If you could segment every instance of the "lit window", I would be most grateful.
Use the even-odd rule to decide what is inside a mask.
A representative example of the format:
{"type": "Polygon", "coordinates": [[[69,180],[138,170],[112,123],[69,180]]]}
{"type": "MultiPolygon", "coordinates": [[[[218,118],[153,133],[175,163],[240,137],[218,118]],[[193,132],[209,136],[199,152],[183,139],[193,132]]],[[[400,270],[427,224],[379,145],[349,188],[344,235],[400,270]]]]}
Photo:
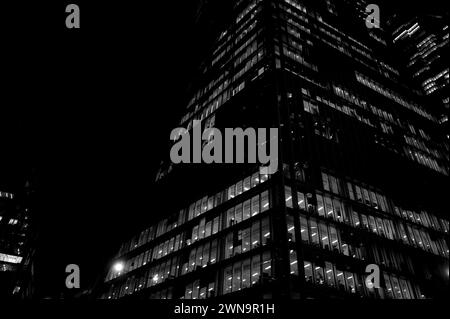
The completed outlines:
{"type": "Polygon", "coordinates": [[[306,201],[305,197],[303,193],[297,192],[297,199],[299,208],[304,209],[305,211],[306,207],[306,201]]]}
{"type": "Polygon", "coordinates": [[[338,270],[336,270],[336,278],[338,286],[338,287],[340,290],[344,290],[346,289],[344,273],[342,271],[338,270]]]}
{"type": "Polygon", "coordinates": [[[246,259],[245,261],[244,259],[242,270],[242,288],[246,288],[251,286],[251,264],[250,259],[246,259]]]}
{"type": "Polygon", "coordinates": [[[389,299],[394,299],[394,296],[392,286],[390,282],[389,276],[386,274],[384,274],[385,290],[386,297],[389,299]]]}
{"type": "Polygon", "coordinates": [[[317,284],[321,285],[324,284],[324,275],[323,268],[317,265],[314,267],[314,271],[316,283],[317,284]]]}
{"type": "Polygon", "coordinates": [[[319,238],[317,222],[314,220],[310,220],[310,225],[311,243],[314,245],[319,246],[319,238]]]}
{"type": "Polygon", "coordinates": [[[264,191],[261,195],[261,212],[263,212],[269,209],[270,205],[269,204],[269,196],[268,191],[264,191]]]}
{"type": "Polygon", "coordinates": [[[272,261],[270,252],[265,252],[263,255],[262,260],[263,260],[262,264],[262,268],[263,274],[267,276],[271,276],[272,274],[272,264],[271,266],[272,261]]]}
{"type": "Polygon", "coordinates": [[[251,277],[252,285],[258,283],[260,275],[260,268],[261,266],[260,255],[257,255],[253,257],[252,258],[251,277]]]}
{"type": "Polygon", "coordinates": [[[327,174],[322,172],[322,178],[323,186],[324,190],[329,191],[330,191],[329,181],[328,180],[328,176],[327,174]]]}
{"type": "Polygon", "coordinates": [[[324,206],[323,199],[321,195],[316,195],[317,201],[317,210],[319,215],[321,216],[325,216],[324,210],[324,206]]]}
{"type": "Polygon", "coordinates": [[[335,286],[335,282],[333,266],[330,262],[325,262],[325,274],[326,284],[330,286],[335,286]]]}
{"type": "Polygon", "coordinates": [[[307,243],[309,242],[308,227],[306,218],[305,218],[302,216],[300,216],[300,220],[301,234],[302,241],[306,242],[307,243]]]}
{"type": "Polygon", "coordinates": [[[294,250],[290,250],[290,274],[297,275],[298,275],[298,265],[297,254],[294,250]]]}
{"type": "Polygon", "coordinates": [[[241,290],[241,281],[242,273],[241,262],[239,262],[234,264],[233,271],[232,292],[241,290]]]}
{"type": "Polygon", "coordinates": [[[263,244],[267,244],[269,241],[271,236],[269,218],[267,217],[262,220],[262,228],[261,226],[262,232],[262,236],[263,244]]]}
{"type": "Polygon", "coordinates": [[[290,208],[294,207],[293,206],[292,201],[292,195],[291,188],[287,186],[285,186],[285,198],[286,206],[290,208]]]}
{"type": "Polygon", "coordinates": [[[305,281],[312,284],[313,282],[312,264],[311,262],[305,261],[304,260],[304,265],[305,281]]]}
{"type": "Polygon", "coordinates": [[[259,196],[257,195],[253,197],[251,201],[251,216],[254,216],[258,214],[260,209],[259,196]]]}
{"type": "Polygon", "coordinates": [[[251,245],[252,249],[258,247],[260,244],[260,223],[259,221],[252,223],[251,234],[251,245]]]}
{"type": "Polygon", "coordinates": [[[252,175],[251,182],[251,187],[255,187],[258,183],[259,185],[259,175],[260,174],[256,173],[252,175]]]}
{"type": "Polygon", "coordinates": [[[330,249],[328,232],[327,231],[327,227],[325,224],[321,223],[319,224],[321,243],[321,247],[325,249],[330,249]]]}
{"type": "Polygon", "coordinates": [[[288,241],[293,242],[297,241],[296,240],[295,237],[295,233],[294,220],[292,216],[288,215],[287,218],[287,223],[288,237],[288,241]]]}

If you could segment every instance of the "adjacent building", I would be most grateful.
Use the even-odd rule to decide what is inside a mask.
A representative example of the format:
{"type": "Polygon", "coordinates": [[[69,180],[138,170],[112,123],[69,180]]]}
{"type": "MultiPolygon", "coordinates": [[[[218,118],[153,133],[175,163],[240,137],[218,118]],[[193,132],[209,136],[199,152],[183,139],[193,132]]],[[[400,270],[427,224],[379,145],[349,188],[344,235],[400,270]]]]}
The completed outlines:
{"type": "Polygon", "coordinates": [[[448,17],[432,15],[425,15],[405,20],[400,17],[396,16],[391,20],[392,36],[394,45],[402,54],[405,72],[411,80],[412,86],[420,90],[430,99],[431,111],[437,114],[441,123],[445,128],[446,133],[449,134],[448,125],[449,99],[448,89],[449,83],[449,68],[447,60],[449,53],[449,42],[448,17]]]}
{"type": "MultiPolygon", "coordinates": [[[[99,297],[107,299],[130,298],[191,299],[238,297],[277,298],[369,298],[402,299],[439,298],[448,294],[449,222],[445,188],[448,183],[448,154],[443,146],[444,137],[439,129],[439,119],[429,111],[415,91],[401,81],[383,30],[366,29],[363,12],[365,1],[235,0],[226,2],[228,15],[217,27],[217,38],[199,71],[192,96],[179,125],[192,130],[193,120],[201,120],[203,127],[279,128],[279,168],[274,175],[261,174],[259,165],[244,164],[226,165],[162,164],[157,179],[160,194],[152,194],[160,203],[149,203],[148,214],[160,215],[160,219],[124,243],[108,267],[104,282],[98,289],[99,297]],[[365,267],[374,263],[381,268],[381,288],[368,288],[365,284],[365,267]]],[[[199,10],[210,21],[209,10],[199,10]]]]}
{"type": "Polygon", "coordinates": [[[0,193],[0,298],[29,298],[33,296],[34,290],[34,276],[33,259],[35,251],[35,232],[32,221],[32,196],[33,191],[30,183],[27,181],[25,187],[19,187],[4,185],[2,182],[0,193]]]}

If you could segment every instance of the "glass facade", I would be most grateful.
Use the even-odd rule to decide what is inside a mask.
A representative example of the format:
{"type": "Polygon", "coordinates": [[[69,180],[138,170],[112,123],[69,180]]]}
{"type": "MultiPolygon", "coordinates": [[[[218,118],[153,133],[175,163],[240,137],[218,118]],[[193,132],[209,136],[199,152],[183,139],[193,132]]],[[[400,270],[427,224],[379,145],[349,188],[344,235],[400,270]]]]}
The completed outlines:
{"type": "MultiPolygon", "coordinates": [[[[448,181],[448,158],[435,128],[439,123],[414,94],[399,84],[399,72],[392,66],[383,33],[369,32],[364,36],[352,31],[354,21],[343,22],[340,16],[343,10],[337,2],[327,8],[300,0],[242,0],[230,2],[234,18],[222,27],[208,59],[203,63],[201,80],[196,85],[180,125],[190,130],[194,120],[202,120],[205,128],[231,125],[279,127],[282,146],[279,156],[279,170],[273,175],[260,175],[258,167],[244,169],[238,174],[212,175],[200,172],[194,177],[209,187],[210,192],[200,189],[188,200],[171,203],[172,212],[123,244],[112,264],[121,262],[125,265],[120,272],[108,268],[102,293],[103,298],[115,299],[127,295],[151,298],[199,299],[226,296],[247,296],[251,293],[266,298],[277,296],[303,296],[307,298],[357,298],[410,299],[436,297],[448,283],[448,217],[442,210],[444,197],[433,194],[441,181],[448,181]],[[381,288],[367,288],[365,266],[376,263],[381,269],[381,288]],[[429,280],[432,276],[441,280],[441,284],[429,280]]],[[[355,19],[361,19],[355,6],[355,19]]],[[[159,174],[159,181],[168,174],[159,174]]]]}

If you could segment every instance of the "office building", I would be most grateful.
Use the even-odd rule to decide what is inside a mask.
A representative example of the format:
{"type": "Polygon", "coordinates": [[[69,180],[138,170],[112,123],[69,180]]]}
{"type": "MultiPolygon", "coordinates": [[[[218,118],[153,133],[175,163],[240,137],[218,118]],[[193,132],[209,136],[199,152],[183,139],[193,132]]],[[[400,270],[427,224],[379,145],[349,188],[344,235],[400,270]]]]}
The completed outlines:
{"type": "Polygon", "coordinates": [[[29,298],[33,296],[34,290],[34,274],[33,259],[35,251],[35,231],[33,228],[33,218],[32,214],[33,206],[33,191],[30,182],[26,182],[25,187],[18,187],[12,183],[1,183],[0,196],[0,297],[7,298],[29,298]]]}
{"type": "Polygon", "coordinates": [[[410,80],[412,86],[419,90],[428,97],[430,106],[430,111],[435,113],[438,117],[445,130],[446,134],[450,133],[448,129],[449,95],[448,96],[449,74],[449,68],[446,58],[449,54],[449,33],[447,20],[446,16],[426,15],[405,19],[396,15],[390,20],[390,28],[395,30],[392,33],[393,42],[396,48],[401,53],[402,59],[402,67],[406,75],[410,80]]]}
{"type": "MultiPolygon", "coordinates": [[[[235,0],[222,5],[230,7],[218,11],[230,13],[217,27],[217,38],[200,68],[193,92],[179,125],[190,130],[195,119],[202,120],[203,127],[230,128],[279,128],[279,167],[275,175],[260,174],[259,165],[162,164],[157,179],[160,194],[151,194],[159,203],[149,203],[147,214],[158,214],[161,218],[124,243],[108,267],[104,282],[98,289],[100,298],[186,299],[241,297],[306,299],[311,298],[356,298],[408,299],[444,297],[448,288],[448,239],[449,223],[445,187],[448,182],[448,155],[442,145],[444,138],[439,129],[439,119],[424,107],[415,91],[401,81],[398,69],[391,61],[391,50],[383,30],[367,29],[362,12],[365,1],[235,0]],[[381,288],[369,288],[365,285],[366,265],[377,264],[381,271],[381,288]]],[[[210,21],[209,11],[206,6],[201,12],[210,21]]]]}

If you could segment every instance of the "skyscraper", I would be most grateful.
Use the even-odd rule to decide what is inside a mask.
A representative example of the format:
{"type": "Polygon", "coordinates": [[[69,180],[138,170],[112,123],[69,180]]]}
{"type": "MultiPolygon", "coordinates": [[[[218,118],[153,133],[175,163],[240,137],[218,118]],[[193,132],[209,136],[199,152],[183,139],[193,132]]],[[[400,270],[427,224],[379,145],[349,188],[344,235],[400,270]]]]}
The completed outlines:
{"type": "Polygon", "coordinates": [[[28,181],[25,186],[17,188],[13,186],[7,187],[6,183],[1,183],[2,191],[0,191],[0,297],[6,298],[13,297],[28,298],[32,296],[34,291],[33,278],[34,280],[33,259],[35,249],[34,245],[35,235],[32,222],[32,190],[31,185],[28,181]]]}
{"type": "Polygon", "coordinates": [[[399,51],[402,52],[405,72],[410,77],[412,85],[423,92],[426,96],[430,98],[430,103],[432,107],[431,111],[437,115],[442,125],[445,125],[446,134],[450,133],[448,129],[449,95],[448,96],[449,74],[449,68],[446,59],[449,53],[449,33],[447,20],[444,16],[428,15],[424,15],[405,20],[398,16],[393,17],[390,22],[393,30],[392,35],[394,44],[399,51]]]}
{"type": "Polygon", "coordinates": [[[394,30],[392,33],[393,41],[397,49],[403,53],[405,71],[411,79],[412,85],[419,89],[431,99],[432,111],[438,116],[440,121],[445,127],[446,134],[449,134],[448,125],[449,98],[448,93],[449,73],[448,64],[445,58],[449,54],[448,24],[444,16],[429,15],[425,15],[406,20],[394,15],[390,22],[391,26],[394,30]]]}
{"type": "MultiPolygon", "coordinates": [[[[200,69],[191,99],[179,124],[191,131],[194,120],[201,120],[204,128],[279,128],[279,170],[273,175],[261,174],[258,165],[245,164],[225,165],[163,164],[157,176],[160,205],[149,206],[149,212],[161,215],[161,219],[124,243],[110,265],[99,294],[104,298],[173,298],[196,299],[232,296],[250,296],[266,298],[392,298],[397,299],[436,298],[444,295],[448,286],[448,216],[445,210],[445,186],[448,181],[448,156],[443,149],[437,118],[424,107],[416,93],[400,81],[399,72],[390,59],[390,50],[382,29],[366,29],[363,1],[237,0],[227,2],[229,15],[217,26],[217,38],[200,69]],[[365,285],[366,265],[377,264],[381,271],[381,288],[369,288],[365,285]]],[[[204,19],[211,21],[210,9],[199,10],[204,19]]]]}

